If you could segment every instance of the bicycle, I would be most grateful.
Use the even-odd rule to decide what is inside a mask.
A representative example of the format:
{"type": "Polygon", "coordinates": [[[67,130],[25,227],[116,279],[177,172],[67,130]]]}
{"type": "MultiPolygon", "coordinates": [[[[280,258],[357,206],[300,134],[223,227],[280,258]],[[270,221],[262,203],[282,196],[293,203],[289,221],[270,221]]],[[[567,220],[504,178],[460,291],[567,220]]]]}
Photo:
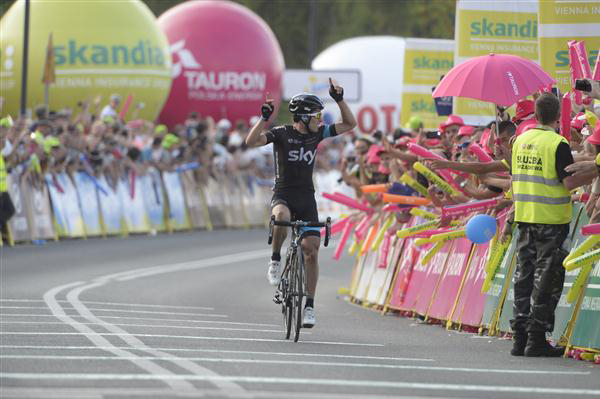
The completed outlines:
{"type": "Polygon", "coordinates": [[[286,253],[286,259],[284,268],[281,279],[273,299],[276,304],[281,304],[284,322],[285,338],[290,339],[292,328],[294,326],[294,342],[298,342],[301,326],[302,328],[302,306],[306,282],[304,261],[302,251],[300,248],[302,227],[325,227],[326,231],[324,243],[325,248],[329,243],[331,224],[331,218],[328,217],[325,223],[319,222],[315,222],[295,221],[291,222],[283,221],[276,221],[273,215],[270,220],[268,244],[271,245],[273,237],[273,226],[292,227],[292,233],[291,241],[286,253]]]}

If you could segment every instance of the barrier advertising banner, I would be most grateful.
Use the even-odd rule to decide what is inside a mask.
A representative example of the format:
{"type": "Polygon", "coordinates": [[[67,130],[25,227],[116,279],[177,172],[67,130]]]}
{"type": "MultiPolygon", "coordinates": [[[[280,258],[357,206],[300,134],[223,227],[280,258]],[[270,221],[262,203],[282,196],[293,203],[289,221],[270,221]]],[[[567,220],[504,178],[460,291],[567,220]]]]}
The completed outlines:
{"type": "Polygon", "coordinates": [[[165,218],[165,207],[164,194],[159,172],[155,170],[151,170],[146,174],[139,177],[140,183],[141,193],[148,218],[151,228],[157,231],[163,231],[166,229],[165,218]]]}
{"type": "Polygon", "coordinates": [[[451,318],[452,322],[470,326],[477,326],[481,323],[485,302],[485,295],[480,291],[485,278],[485,265],[487,258],[489,247],[488,243],[484,244],[476,244],[472,254],[466,278],[455,310],[451,318]]]}
{"type": "Polygon", "coordinates": [[[186,229],[190,228],[190,225],[187,213],[184,195],[180,177],[178,172],[163,172],[163,179],[169,203],[169,222],[171,227],[175,230],[186,229]]]}
{"type": "Polygon", "coordinates": [[[79,172],[74,174],[74,178],[76,186],[76,191],[81,205],[81,211],[85,226],[86,236],[102,235],[102,228],[100,222],[100,211],[96,187],[93,181],[88,176],[86,172],[79,172]]]}
{"type": "Polygon", "coordinates": [[[106,177],[103,176],[98,179],[102,185],[107,188],[107,195],[102,195],[99,197],[100,201],[100,210],[101,210],[105,233],[110,235],[119,234],[124,232],[123,225],[124,221],[123,210],[123,205],[120,200],[119,193],[109,185],[106,177]]]}
{"type": "Polygon", "coordinates": [[[582,303],[579,312],[573,333],[571,339],[571,345],[583,348],[600,348],[600,262],[598,262],[590,274],[582,303]]]}
{"type": "Polygon", "coordinates": [[[469,264],[469,259],[472,248],[472,243],[466,239],[459,239],[454,241],[454,245],[448,257],[447,264],[434,295],[434,299],[427,313],[427,317],[441,320],[445,320],[449,317],[458,295],[466,271],[469,264]]]}
{"type": "MultiPolygon", "coordinates": [[[[421,277],[420,287],[415,307],[416,312],[422,316],[426,316],[430,307],[442,275],[446,269],[450,252],[453,250],[454,242],[450,241],[444,245],[440,251],[434,255],[432,259],[423,266],[420,259],[415,269],[416,275],[413,275],[413,283],[416,283],[415,278],[421,277]]],[[[429,249],[421,252],[422,257],[428,253],[429,249]]]]}
{"type": "Polygon", "coordinates": [[[120,200],[123,205],[123,213],[128,231],[132,233],[143,233],[148,232],[150,228],[147,217],[141,192],[141,186],[139,182],[139,178],[135,177],[132,187],[131,179],[119,179],[117,186],[117,190],[120,200]]]}
{"type": "MultiPolygon", "coordinates": [[[[455,53],[455,66],[470,58],[491,53],[515,55],[538,62],[539,57],[538,50],[538,33],[537,2],[524,1],[520,2],[516,1],[507,2],[478,0],[459,0],[457,3],[455,29],[456,48],[455,53]]],[[[495,110],[492,104],[470,99],[455,98],[454,105],[454,113],[463,116],[467,124],[486,124],[495,117],[495,110]]]]}
{"type": "Polygon", "coordinates": [[[431,129],[435,128],[447,118],[443,116],[438,116],[431,93],[433,88],[440,80],[454,65],[454,50],[455,44],[453,40],[431,39],[420,39],[406,38],[404,62],[402,105],[400,120],[402,126],[406,125],[411,116],[418,116],[423,121],[425,128],[431,129]]]}
{"type": "Polygon", "coordinates": [[[25,203],[30,234],[32,240],[39,240],[55,238],[56,234],[53,223],[51,206],[50,204],[49,191],[46,185],[39,181],[34,184],[30,179],[24,179],[21,183],[20,187],[25,203]]]}
{"type": "Polygon", "coordinates": [[[596,62],[600,45],[600,2],[586,1],[539,0],[539,34],[540,64],[544,70],[557,80],[557,85],[563,93],[571,90],[571,83],[569,53],[567,43],[569,41],[577,40],[584,41],[587,49],[587,55],[592,71],[596,62]]]}
{"type": "Polygon", "coordinates": [[[14,241],[25,241],[30,239],[30,232],[27,217],[25,200],[20,185],[19,173],[16,170],[7,175],[7,182],[8,192],[14,205],[15,213],[9,220],[8,224],[14,241]]]}
{"type": "Polygon", "coordinates": [[[183,187],[183,191],[192,227],[197,228],[204,228],[207,226],[206,219],[206,214],[204,200],[201,196],[203,194],[195,180],[192,171],[186,171],[179,174],[183,187]]]}

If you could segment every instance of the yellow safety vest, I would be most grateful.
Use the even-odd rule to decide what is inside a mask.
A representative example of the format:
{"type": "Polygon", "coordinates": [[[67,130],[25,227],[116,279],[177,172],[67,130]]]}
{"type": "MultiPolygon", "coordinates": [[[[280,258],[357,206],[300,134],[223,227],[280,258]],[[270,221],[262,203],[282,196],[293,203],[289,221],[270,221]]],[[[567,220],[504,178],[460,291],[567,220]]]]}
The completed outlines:
{"type": "Polygon", "coordinates": [[[515,221],[520,222],[542,224],[565,224],[570,223],[572,215],[572,207],[570,193],[558,178],[556,171],[556,151],[559,144],[563,142],[567,143],[566,139],[552,131],[535,128],[528,131],[519,136],[513,144],[512,159],[512,187],[515,204],[515,221]]]}
{"type": "Polygon", "coordinates": [[[0,153],[0,192],[7,192],[8,189],[7,184],[7,172],[4,159],[2,155],[0,153]]]}

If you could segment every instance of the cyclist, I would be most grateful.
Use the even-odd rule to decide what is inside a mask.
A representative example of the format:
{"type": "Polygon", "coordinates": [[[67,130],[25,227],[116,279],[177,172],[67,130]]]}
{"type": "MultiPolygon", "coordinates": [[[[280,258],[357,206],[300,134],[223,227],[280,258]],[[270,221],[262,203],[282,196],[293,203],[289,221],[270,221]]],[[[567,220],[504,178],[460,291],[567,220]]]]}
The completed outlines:
{"type": "MultiPolygon", "coordinates": [[[[272,143],[275,162],[275,182],[271,204],[272,213],[278,221],[300,220],[318,222],[318,215],[312,176],[318,144],[323,139],[350,131],[356,126],[356,121],[352,112],[343,99],[343,88],[330,80],[329,94],[336,102],[341,112],[341,122],[329,125],[321,124],[321,114],[324,107],[322,100],[314,94],[302,93],[295,96],[289,101],[289,110],[293,116],[293,124],[266,129],[267,123],[274,111],[273,100],[267,100],[261,107],[262,118],[254,125],[246,138],[246,144],[251,147],[262,146],[272,143]]],[[[304,309],[302,323],[304,328],[312,328],[316,322],[314,307],[314,299],[318,277],[318,253],[320,242],[320,228],[303,228],[301,246],[303,252],[307,276],[307,296],[304,309]]],[[[282,269],[280,250],[287,234],[287,227],[275,226],[273,237],[271,261],[269,261],[267,277],[271,285],[278,286],[281,277],[282,269]]]]}

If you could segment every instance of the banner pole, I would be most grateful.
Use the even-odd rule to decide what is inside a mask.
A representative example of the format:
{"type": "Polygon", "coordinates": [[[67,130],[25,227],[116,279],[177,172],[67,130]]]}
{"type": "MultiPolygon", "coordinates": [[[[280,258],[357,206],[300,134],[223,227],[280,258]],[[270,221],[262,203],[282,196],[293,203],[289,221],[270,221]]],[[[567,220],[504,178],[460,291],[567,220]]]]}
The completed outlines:
{"type": "Polygon", "coordinates": [[[23,44],[22,72],[21,81],[21,90],[20,113],[24,117],[26,113],[27,103],[27,88],[28,66],[29,40],[29,31],[30,9],[30,0],[25,0],[24,3],[25,10],[24,11],[24,21],[23,44]]]}

